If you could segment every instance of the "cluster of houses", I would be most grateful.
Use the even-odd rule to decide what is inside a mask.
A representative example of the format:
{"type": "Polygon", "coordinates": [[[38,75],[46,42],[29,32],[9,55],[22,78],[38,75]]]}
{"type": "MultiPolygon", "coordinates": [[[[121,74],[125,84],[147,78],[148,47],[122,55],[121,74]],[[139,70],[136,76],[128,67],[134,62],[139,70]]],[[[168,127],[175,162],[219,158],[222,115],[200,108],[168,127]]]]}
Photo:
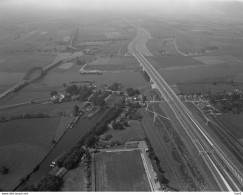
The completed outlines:
{"type": "Polygon", "coordinates": [[[135,95],[131,97],[126,94],[125,95],[127,96],[125,102],[126,100],[126,104],[131,103],[139,103],[140,106],[145,106],[145,96],[141,94],[137,95],[135,95]]]}
{"type": "Polygon", "coordinates": [[[66,94],[59,92],[58,93],[52,96],[51,99],[53,103],[60,103],[64,101],[66,97],[67,94],[66,94]]]}

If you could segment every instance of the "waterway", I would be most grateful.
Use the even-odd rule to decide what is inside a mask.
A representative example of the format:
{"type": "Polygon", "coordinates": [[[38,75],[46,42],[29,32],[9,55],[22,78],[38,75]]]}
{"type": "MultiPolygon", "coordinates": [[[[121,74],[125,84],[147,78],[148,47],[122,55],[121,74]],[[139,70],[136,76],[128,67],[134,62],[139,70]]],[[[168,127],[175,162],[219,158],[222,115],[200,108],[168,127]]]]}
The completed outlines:
{"type": "Polygon", "coordinates": [[[106,109],[102,109],[91,119],[89,119],[81,117],[80,119],[75,126],[71,129],[70,128],[58,143],[57,143],[55,147],[48,155],[40,165],[39,169],[31,175],[28,181],[24,184],[18,187],[17,191],[22,189],[27,186],[37,183],[44,175],[51,171],[51,169],[50,164],[63,154],[74,146],[80,140],[83,135],[92,129],[95,125],[104,115],[107,110],[106,109]]]}

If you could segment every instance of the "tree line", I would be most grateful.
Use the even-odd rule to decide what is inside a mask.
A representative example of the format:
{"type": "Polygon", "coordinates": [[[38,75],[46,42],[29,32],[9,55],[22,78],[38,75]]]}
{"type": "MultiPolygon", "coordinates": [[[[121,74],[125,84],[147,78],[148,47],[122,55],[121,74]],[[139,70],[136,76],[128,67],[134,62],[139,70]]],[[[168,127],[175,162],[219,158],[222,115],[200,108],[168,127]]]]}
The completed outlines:
{"type": "MultiPolygon", "coordinates": [[[[78,143],[60,158],[57,162],[58,167],[64,167],[69,170],[73,169],[77,167],[81,161],[82,157],[85,153],[86,157],[90,157],[88,151],[83,150],[83,146],[90,147],[94,147],[99,135],[103,134],[108,128],[108,124],[113,120],[118,117],[124,107],[125,102],[123,101],[122,101],[115,106],[114,106],[108,109],[106,113],[95,126],[80,139],[78,143]]],[[[48,174],[36,185],[32,185],[25,188],[24,191],[60,191],[61,188],[63,184],[63,178],[49,174],[48,174]]]]}
{"type": "Polygon", "coordinates": [[[40,113],[36,113],[32,114],[28,113],[18,115],[12,116],[8,118],[7,118],[3,116],[0,119],[0,123],[8,122],[11,121],[21,119],[25,119],[40,118],[50,118],[50,115],[42,113],[38,112],[40,113]]]}

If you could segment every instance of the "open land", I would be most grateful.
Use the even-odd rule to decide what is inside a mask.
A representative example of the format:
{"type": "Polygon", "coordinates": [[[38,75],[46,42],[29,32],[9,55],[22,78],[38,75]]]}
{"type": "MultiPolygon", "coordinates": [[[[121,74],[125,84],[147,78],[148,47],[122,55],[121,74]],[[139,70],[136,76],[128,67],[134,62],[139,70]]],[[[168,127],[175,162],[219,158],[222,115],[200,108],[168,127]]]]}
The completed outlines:
{"type": "Polygon", "coordinates": [[[52,146],[51,140],[55,138],[55,132],[60,119],[58,117],[51,119],[25,119],[8,122],[0,124],[1,143],[0,150],[0,163],[6,165],[10,169],[10,173],[7,175],[1,175],[1,182],[0,187],[3,189],[11,189],[16,186],[19,182],[27,173],[27,172],[31,171],[34,167],[43,157],[50,149],[52,146]],[[25,121],[28,120],[28,122],[25,121]]]}
{"type": "Polygon", "coordinates": [[[148,181],[143,164],[141,157],[140,151],[123,151],[121,152],[107,152],[97,153],[94,158],[95,162],[95,169],[96,191],[150,191],[150,189],[148,181]]]}
{"type": "Polygon", "coordinates": [[[71,170],[65,175],[64,180],[64,184],[62,188],[62,191],[66,191],[68,192],[72,191],[73,192],[82,191],[86,191],[85,182],[86,179],[85,174],[84,168],[81,164],[79,167],[74,170],[71,170]]]}
{"type": "Polygon", "coordinates": [[[90,70],[94,70],[111,71],[128,70],[133,70],[135,71],[139,69],[139,66],[136,60],[137,59],[135,59],[131,57],[114,57],[112,58],[102,58],[95,61],[89,64],[86,69],[90,70]]]}
{"type": "Polygon", "coordinates": [[[242,123],[242,114],[238,115],[237,115],[230,113],[226,113],[221,116],[218,116],[217,118],[231,133],[237,138],[242,141],[243,141],[243,133],[242,128],[243,130],[242,123]]]}

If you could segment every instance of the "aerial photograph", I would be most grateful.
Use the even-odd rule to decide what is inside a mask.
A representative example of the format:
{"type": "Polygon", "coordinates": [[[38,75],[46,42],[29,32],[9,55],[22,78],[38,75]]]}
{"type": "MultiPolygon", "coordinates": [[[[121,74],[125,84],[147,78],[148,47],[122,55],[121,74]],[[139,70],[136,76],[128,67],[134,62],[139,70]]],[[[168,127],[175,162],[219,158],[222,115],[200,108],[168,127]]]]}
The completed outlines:
{"type": "Polygon", "coordinates": [[[240,195],[243,190],[243,0],[0,0],[0,194],[48,192],[177,192],[229,192],[240,195]]]}

